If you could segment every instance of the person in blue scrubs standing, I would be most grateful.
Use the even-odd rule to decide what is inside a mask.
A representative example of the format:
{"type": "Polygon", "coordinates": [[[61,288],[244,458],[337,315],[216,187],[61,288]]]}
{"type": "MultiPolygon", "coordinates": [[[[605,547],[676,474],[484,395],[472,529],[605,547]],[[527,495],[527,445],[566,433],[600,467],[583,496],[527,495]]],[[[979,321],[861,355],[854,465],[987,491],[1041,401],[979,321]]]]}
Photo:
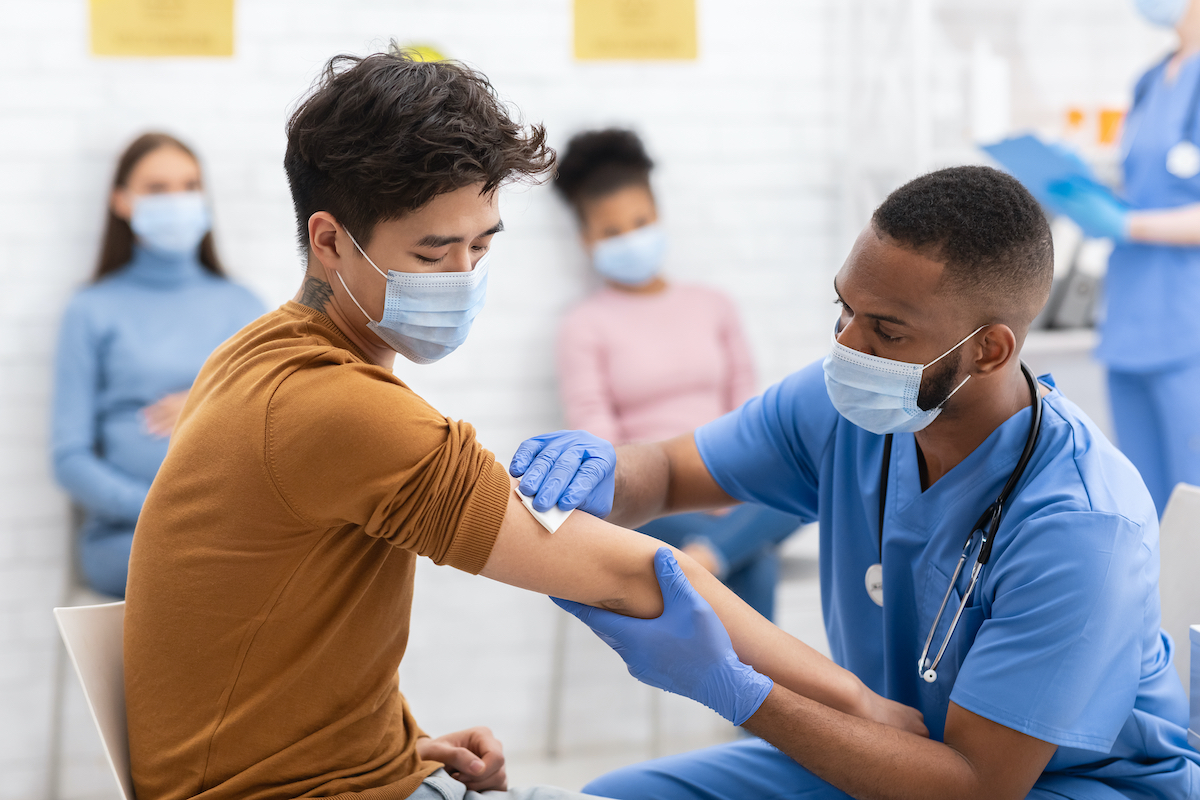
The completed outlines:
{"type": "Polygon", "coordinates": [[[214,348],[264,311],[259,299],[226,278],[216,255],[198,161],[190,149],[169,134],[150,133],[134,140],[118,160],[100,259],[92,284],[75,294],[64,313],[56,359],[52,451],[56,479],[86,513],[79,544],[79,563],[86,582],[98,592],[123,598],[134,529],[145,497],[166,453],[169,436],[199,369],[214,348]]]}
{"type": "Polygon", "coordinates": [[[1114,239],[1115,247],[1109,260],[1098,358],[1106,365],[1117,444],[1140,471],[1161,516],[1173,487],[1180,482],[1200,484],[1200,143],[1200,3],[1195,0],[1135,0],[1140,13],[1151,23],[1177,30],[1178,47],[1137,82],[1123,137],[1124,207],[1093,193],[1064,186],[1060,197],[1065,211],[1090,234],[1114,239]]]}
{"type": "MultiPolygon", "coordinates": [[[[1036,201],[1015,179],[986,167],[958,167],[927,174],[894,191],[876,211],[834,281],[841,307],[828,358],[794,374],[734,412],[677,439],[617,450],[614,490],[596,482],[608,457],[585,459],[561,494],[573,501],[599,490],[614,495],[610,521],[629,525],[657,515],[720,505],[733,499],[760,503],[819,521],[822,607],[833,658],[878,693],[922,711],[929,739],[851,717],[774,685],[766,694],[729,646],[725,631],[683,578],[667,549],[656,558],[666,609],[656,620],[636,620],[561,601],[618,651],[636,677],[715,707],[750,696],[760,703],[743,727],[760,737],[632,766],[595,780],[584,791],[607,797],[694,800],[701,798],[1075,798],[1082,800],[1197,797],[1200,792],[1200,755],[1186,745],[1186,694],[1171,664],[1173,643],[1160,629],[1157,516],[1151,498],[1131,465],[1052,383],[1025,374],[1018,357],[1029,326],[1048,296],[1053,268],[1049,227],[1036,201]],[[989,531],[990,557],[979,567],[983,527],[989,531]],[[993,528],[995,504],[1015,475],[993,528]]],[[[519,447],[509,471],[538,486],[557,462],[555,444],[539,438],[519,447]]]]}

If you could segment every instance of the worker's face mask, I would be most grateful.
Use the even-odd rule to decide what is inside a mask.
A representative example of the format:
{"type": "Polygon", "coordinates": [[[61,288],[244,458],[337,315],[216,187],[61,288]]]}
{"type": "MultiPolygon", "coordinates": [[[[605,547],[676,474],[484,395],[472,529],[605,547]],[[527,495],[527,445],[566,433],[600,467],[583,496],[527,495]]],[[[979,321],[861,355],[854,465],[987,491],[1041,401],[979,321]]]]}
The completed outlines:
{"type": "Polygon", "coordinates": [[[1135,0],[1135,4],[1140,14],[1150,23],[1161,27],[1174,28],[1179,24],[1187,10],[1191,0],[1135,0]]]}
{"type": "Polygon", "coordinates": [[[346,291],[368,319],[368,328],[396,352],[417,364],[428,364],[439,360],[455,350],[466,340],[473,321],[483,308],[486,296],[488,262],[490,258],[490,250],[477,262],[471,272],[406,273],[389,270],[385,275],[366,254],[351,234],[346,232],[358,250],[373,268],[387,279],[384,314],[380,321],[374,321],[353,296],[339,273],[338,277],[346,291]]]}
{"type": "Polygon", "coordinates": [[[592,257],[594,268],[602,277],[620,284],[634,286],[648,282],[660,272],[667,249],[666,234],[658,223],[653,223],[623,234],[601,240],[593,246],[592,257]]]}
{"type": "Polygon", "coordinates": [[[969,374],[936,407],[926,410],[918,406],[923,371],[955,351],[985,326],[981,326],[937,358],[925,365],[901,362],[860,352],[837,342],[836,326],[832,342],[832,350],[823,363],[827,391],[836,410],[852,424],[876,434],[908,433],[922,430],[937,418],[945,404],[969,379],[969,374]]]}
{"type": "Polygon", "coordinates": [[[172,192],[139,196],[134,202],[130,225],[139,243],[147,249],[159,255],[180,257],[194,255],[201,241],[211,227],[211,215],[201,192],[172,192]]]}

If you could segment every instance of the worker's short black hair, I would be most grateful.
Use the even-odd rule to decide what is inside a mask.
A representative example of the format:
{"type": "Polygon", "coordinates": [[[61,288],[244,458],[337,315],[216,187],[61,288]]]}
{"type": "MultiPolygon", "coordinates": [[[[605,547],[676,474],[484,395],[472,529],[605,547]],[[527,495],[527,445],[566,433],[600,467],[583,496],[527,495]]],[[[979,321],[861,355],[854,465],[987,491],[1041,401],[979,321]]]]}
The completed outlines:
{"type": "Polygon", "coordinates": [[[871,216],[874,229],[900,245],[945,264],[943,283],[950,289],[965,291],[991,307],[998,322],[1005,310],[1021,310],[1019,316],[1031,321],[1047,300],[1053,275],[1053,244],[1046,216],[1034,197],[1013,177],[985,166],[960,166],[935,171],[915,179],[893,191],[871,216]]]}
{"type": "Polygon", "coordinates": [[[297,217],[297,231],[302,251],[308,251],[308,220],[317,210],[330,213],[366,246],[377,223],[417,210],[436,196],[478,183],[486,194],[513,178],[533,178],[552,167],[555,153],[547,146],[544,126],[527,127],[512,116],[485,76],[456,62],[424,62],[409,52],[394,49],[362,58],[343,54],[330,59],[312,92],[292,115],[287,127],[288,142],[284,162],[297,217]]]}
{"type": "Polygon", "coordinates": [[[612,128],[579,133],[571,138],[559,159],[554,187],[581,216],[586,203],[632,185],[649,187],[649,175],[654,165],[637,134],[630,130],[612,128]]]}

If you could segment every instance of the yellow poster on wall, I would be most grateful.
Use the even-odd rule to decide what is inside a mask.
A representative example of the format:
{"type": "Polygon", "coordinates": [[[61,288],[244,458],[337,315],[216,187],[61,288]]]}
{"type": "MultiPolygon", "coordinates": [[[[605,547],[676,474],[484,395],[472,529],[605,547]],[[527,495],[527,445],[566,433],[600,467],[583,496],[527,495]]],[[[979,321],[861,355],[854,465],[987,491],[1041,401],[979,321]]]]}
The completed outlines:
{"type": "Polygon", "coordinates": [[[688,60],[697,58],[697,32],[695,0],[574,0],[574,38],[575,58],[582,60],[656,60],[661,59],[688,60]]]}
{"type": "Polygon", "coordinates": [[[90,0],[91,32],[91,50],[94,55],[166,57],[175,56],[231,56],[233,52],[234,22],[234,0],[90,0]]]}

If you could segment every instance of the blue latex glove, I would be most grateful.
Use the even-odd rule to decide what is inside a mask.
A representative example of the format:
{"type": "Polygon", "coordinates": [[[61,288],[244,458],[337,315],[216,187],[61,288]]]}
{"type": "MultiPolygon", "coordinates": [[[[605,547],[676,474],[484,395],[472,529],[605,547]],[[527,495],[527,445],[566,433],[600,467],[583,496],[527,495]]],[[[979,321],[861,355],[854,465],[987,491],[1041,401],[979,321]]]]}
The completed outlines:
{"type": "Polygon", "coordinates": [[[611,512],[615,488],[616,453],[612,443],[584,431],[560,431],[527,439],[519,446],[510,463],[509,472],[514,477],[522,477],[518,488],[526,497],[533,497],[534,510],[545,511],[556,505],[565,512],[576,508],[603,519],[611,512]]]}
{"type": "Polygon", "coordinates": [[[1129,213],[1127,208],[1104,188],[1081,179],[1073,178],[1053,183],[1048,187],[1051,207],[1056,211],[1065,214],[1077,223],[1089,237],[1108,238],[1121,243],[1129,238],[1129,213]]]}
{"type": "Polygon", "coordinates": [[[643,620],[556,598],[554,602],[581,620],[622,657],[631,675],[644,683],[700,702],[736,725],[741,725],[759,709],[774,685],[772,680],[742,663],[734,651],[728,634],[709,604],[694,591],[669,549],[664,547],[656,552],[654,563],[664,602],[664,612],[655,619],[643,620]]]}

